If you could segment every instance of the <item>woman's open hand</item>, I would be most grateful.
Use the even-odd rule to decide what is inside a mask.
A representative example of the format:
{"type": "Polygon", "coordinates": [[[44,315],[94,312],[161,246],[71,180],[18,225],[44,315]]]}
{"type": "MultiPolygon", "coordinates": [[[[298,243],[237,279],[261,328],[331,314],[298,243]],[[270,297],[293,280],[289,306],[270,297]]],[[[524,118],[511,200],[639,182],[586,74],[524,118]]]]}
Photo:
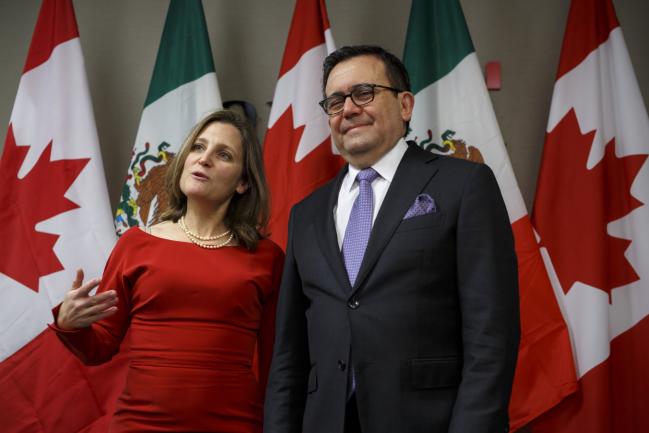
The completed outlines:
{"type": "Polygon", "coordinates": [[[100,320],[113,314],[117,311],[117,294],[113,289],[93,296],[88,293],[100,284],[100,279],[93,279],[83,284],[84,275],[83,270],[78,269],[71,288],[67,293],[60,308],[56,324],[60,328],[64,330],[72,330],[87,327],[96,321],[100,320]]]}

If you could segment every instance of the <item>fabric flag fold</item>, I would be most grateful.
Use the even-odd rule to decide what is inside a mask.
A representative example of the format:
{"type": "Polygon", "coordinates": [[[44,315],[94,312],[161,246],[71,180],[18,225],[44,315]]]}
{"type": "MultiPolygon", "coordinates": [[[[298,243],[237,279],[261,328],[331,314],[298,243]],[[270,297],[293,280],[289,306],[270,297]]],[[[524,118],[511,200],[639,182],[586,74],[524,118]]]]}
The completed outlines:
{"type": "Polygon", "coordinates": [[[649,432],[649,375],[646,370],[649,363],[649,215],[649,119],[611,0],[573,0],[570,7],[548,122],[533,214],[533,224],[538,234],[544,260],[549,270],[555,294],[569,327],[580,390],[531,425],[534,433],[631,433],[649,432]]]}
{"type": "Polygon", "coordinates": [[[222,108],[222,104],[201,0],[171,0],[169,6],[154,69],[136,137],[131,159],[115,217],[115,227],[120,236],[131,226],[149,226],[156,223],[168,205],[168,198],[165,189],[165,175],[168,167],[192,127],[204,116],[210,112],[222,108]]]}
{"type": "Polygon", "coordinates": [[[413,0],[409,22],[404,55],[404,62],[410,74],[415,101],[408,139],[429,151],[488,164],[497,178],[511,220],[518,260],[521,316],[521,339],[510,409],[510,426],[514,431],[555,405],[577,388],[568,332],[555,298],[504,143],[460,4],[457,0],[413,0]]]}
{"type": "Polygon", "coordinates": [[[86,368],[68,351],[46,325],[53,320],[51,309],[60,302],[73,281],[76,268],[83,268],[89,277],[100,275],[116,239],[113,225],[96,129],[76,20],[71,0],[43,0],[18,89],[0,162],[0,240],[4,251],[0,256],[0,418],[3,433],[38,432],[64,433],[105,431],[117,392],[122,388],[125,363],[120,357],[100,368],[86,368]]]}
{"type": "Polygon", "coordinates": [[[321,80],[323,59],[335,49],[324,0],[297,0],[289,32],[273,100],[264,146],[264,163],[271,194],[271,217],[269,223],[270,237],[284,249],[286,245],[289,213],[292,206],[314,190],[334,177],[344,162],[331,143],[327,117],[317,103],[322,99],[321,80]]]}

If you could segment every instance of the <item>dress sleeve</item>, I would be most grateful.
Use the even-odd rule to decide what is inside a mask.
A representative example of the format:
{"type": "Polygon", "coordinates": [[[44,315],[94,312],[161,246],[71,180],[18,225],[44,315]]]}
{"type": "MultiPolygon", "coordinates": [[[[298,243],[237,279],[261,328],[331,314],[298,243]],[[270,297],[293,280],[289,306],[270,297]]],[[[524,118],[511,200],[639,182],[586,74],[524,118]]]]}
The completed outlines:
{"type": "Polygon", "coordinates": [[[258,366],[259,370],[258,375],[259,383],[265,391],[267,383],[270,366],[272,358],[275,332],[275,319],[277,302],[279,289],[284,261],[284,254],[279,247],[277,247],[271,264],[272,268],[272,275],[271,282],[272,286],[269,291],[263,307],[258,340],[258,366]]]}
{"type": "Polygon", "coordinates": [[[54,321],[49,327],[54,330],[65,346],[86,365],[97,365],[109,361],[118,351],[130,323],[130,309],[131,295],[130,284],[125,274],[126,260],[128,256],[129,244],[126,233],[117,243],[107,262],[97,293],[113,290],[117,291],[117,313],[94,323],[90,327],[69,331],[60,329],[56,325],[60,304],[53,309],[54,321]]]}

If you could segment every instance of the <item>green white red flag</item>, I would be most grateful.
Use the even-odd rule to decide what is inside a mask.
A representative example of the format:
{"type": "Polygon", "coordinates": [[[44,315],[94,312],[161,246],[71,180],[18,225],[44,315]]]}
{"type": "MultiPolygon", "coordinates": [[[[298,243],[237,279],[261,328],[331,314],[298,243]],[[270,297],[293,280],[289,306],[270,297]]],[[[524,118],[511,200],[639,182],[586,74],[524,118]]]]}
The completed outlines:
{"type": "Polygon", "coordinates": [[[169,6],[154,69],[139,126],[126,178],[115,215],[115,226],[118,234],[123,234],[130,226],[148,226],[154,224],[168,205],[168,198],[165,189],[165,174],[170,163],[193,126],[204,116],[211,111],[222,108],[222,104],[201,0],[171,0],[169,6]]]}
{"type": "Polygon", "coordinates": [[[497,178],[508,212],[514,235],[518,260],[521,318],[521,340],[509,413],[511,429],[515,430],[555,405],[577,388],[567,329],[556,301],[504,143],[460,4],[457,0],[413,0],[405,47],[404,62],[409,72],[415,97],[415,106],[408,140],[414,140],[420,147],[434,152],[488,164],[497,178]]]}

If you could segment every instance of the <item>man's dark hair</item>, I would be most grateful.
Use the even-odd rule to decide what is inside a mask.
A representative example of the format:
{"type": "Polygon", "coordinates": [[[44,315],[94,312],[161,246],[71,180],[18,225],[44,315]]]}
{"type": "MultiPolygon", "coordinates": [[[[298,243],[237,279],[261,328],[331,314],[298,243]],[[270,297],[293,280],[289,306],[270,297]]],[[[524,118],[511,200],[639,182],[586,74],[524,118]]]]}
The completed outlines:
{"type": "Polygon", "coordinates": [[[383,62],[386,72],[387,77],[390,82],[390,86],[403,91],[410,91],[410,82],[408,73],[404,65],[401,60],[389,52],[379,46],[363,45],[357,45],[355,46],[345,46],[329,54],[324,61],[323,66],[323,73],[322,88],[323,96],[327,97],[325,90],[328,77],[332,69],[339,63],[352,58],[360,56],[373,56],[379,59],[383,62]]]}

